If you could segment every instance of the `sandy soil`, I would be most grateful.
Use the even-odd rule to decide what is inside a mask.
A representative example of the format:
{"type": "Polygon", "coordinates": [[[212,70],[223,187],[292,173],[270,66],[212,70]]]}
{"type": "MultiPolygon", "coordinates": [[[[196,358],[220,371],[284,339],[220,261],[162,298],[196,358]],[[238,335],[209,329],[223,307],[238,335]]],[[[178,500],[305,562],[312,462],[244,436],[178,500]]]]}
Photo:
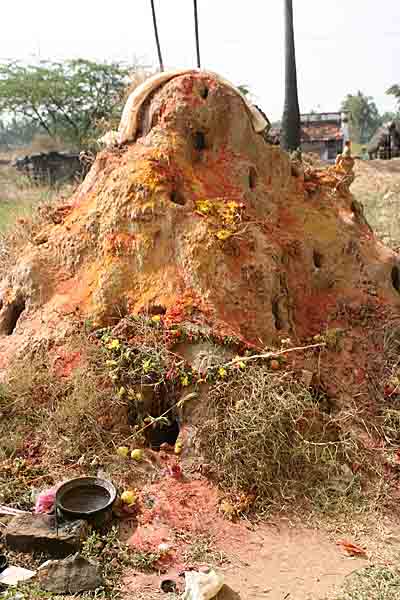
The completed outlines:
{"type": "MultiPolygon", "coordinates": [[[[259,526],[255,532],[248,532],[248,537],[237,546],[230,549],[229,555],[231,563],[221,568],[224,574],[226,583],[217,600],[321,600],[341,584],[346,576],[367,564],[366,559],[346,557],[338,546],[325,534],[319,531],[305,528],[293,528],[283,522],[279,524],[259,526]]],[[[161,597],[167,597],[160,591],[160,584],[163,579],[174,579],[183,590],[184,582],[175,569],[161,576],[155,575],[130,575],[126,581],[126,600],[141,597],[147,600],[156,600],[161,597]]]]}

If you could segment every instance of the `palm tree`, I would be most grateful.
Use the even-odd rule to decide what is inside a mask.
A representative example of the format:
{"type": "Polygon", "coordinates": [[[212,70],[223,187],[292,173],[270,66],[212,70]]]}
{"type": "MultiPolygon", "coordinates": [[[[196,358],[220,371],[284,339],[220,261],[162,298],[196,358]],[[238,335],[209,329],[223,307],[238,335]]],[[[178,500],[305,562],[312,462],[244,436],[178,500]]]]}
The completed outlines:
{"type": "Polygon", "coordinates": [[[285,16],[285,98],[282,122],[281,139],[281,146],[284,150],[289,151],[297,150],[300,146],[300,114],[298,98],[295,50],[293,20],[293,9],[292,0],[284,0],[285,16]]]}
{"type": "Polygon", "coordinates": [[[197,61],[197,66],[200,70],[201,65],[200,62],[200,53],[199,36],[198,17],[197,0],[194,0],[194,10],[195,30],[196,47],[197,61]]]}
{"type": "Polygon", "coordinates": [[[159,61],[160,71],[163,71],[164,69],[162,58],[160,43],[158,33],[156,17],[155,11],[154,0],[151,0],[152,17],[153,21],[153,26],[155,35],[155,39],[157,48],[158,57],[159,61]]]}

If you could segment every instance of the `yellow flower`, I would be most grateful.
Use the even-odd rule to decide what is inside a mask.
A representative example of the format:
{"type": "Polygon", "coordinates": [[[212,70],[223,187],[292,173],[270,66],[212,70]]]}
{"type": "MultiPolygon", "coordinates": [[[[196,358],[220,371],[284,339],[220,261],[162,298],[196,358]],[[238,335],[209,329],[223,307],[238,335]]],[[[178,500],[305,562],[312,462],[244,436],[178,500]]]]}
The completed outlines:
{"type": "Polygon", "coordinates": [[[107,344],[107,348],[111,350],[118,349],[120,348],[120,341],[117,339],[113,339],[112,341],[107,344]]]}
{"type": "Polygon", "coordinates": [[[125,504],[129,505],[129,506],[133,505],[136,501],[137,497],[137,494],[132,490],[127,490],[122,493],[121,497],[121,501],[125,504]]]}
{"type": "Polygon", "coordinates": [[[240,361],[241,357],[238,355],[233,359],[238,362],[236,362],[236,363],[240,369],[244,369],[245,367],[245,362],[241,360],[240,361]]]}
{"type": "Polygon", "coordinates": [[[203,214],[206,214],[210,212],[212,208],[212,203],[208,200],[197,200],[196,202],[196,206],[197,210],[203,214]]]}
{"type": "Polygon", "coordinates": [[[189,385],[189,379],[187,375],[186,375],[181,378],[181,382],[182,386],[186,387],[187,386],[189,385]]]}
{"type": "Polygon", "coordinates": [[[152,364],[152,363],[151,359],[147,359],[143,362],[143,366],[142,368],[143,372],[147,373],[151,370],[152,364]]]}
{"type": "Polygon", "coordinates": [[[223,241],[229,238],[233,235],[233,232],[230,231],[226,229],[222,230],[221,230],[216,233],[216,236],[218,239],[223,241]]]}
{"type": "Polygon", "coordinates": [[[223,378],[226,376],[227,372],[225,368],[224,367],[220,367],[218,371],[220,377],[223,378]]]}
{"type": "Polygon", "coordinates": [[[156,315],[152,316],[151,320],[156,323],[159,323],[161,319],[161,316],[159,315],[156,315]]]}
{"type": "Polygon", "coordinates": [[[126,389],[122,386],[121,386],[118,391],[118,396],[121,397],[126,394],[126,389]]]}

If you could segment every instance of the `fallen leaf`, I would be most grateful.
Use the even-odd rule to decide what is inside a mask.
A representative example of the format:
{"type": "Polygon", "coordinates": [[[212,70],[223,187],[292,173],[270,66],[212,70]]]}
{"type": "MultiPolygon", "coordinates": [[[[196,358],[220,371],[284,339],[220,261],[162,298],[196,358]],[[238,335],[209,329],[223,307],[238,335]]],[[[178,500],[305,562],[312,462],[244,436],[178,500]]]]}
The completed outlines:
{"type": "Polygon", "coordinates": [[[341,546],[347,553],[348,555],[353,556],[366,556],[366,550],[348,541],[344,540],[339,540],[338,542],[337,540],[337,545],[341,546]]]}

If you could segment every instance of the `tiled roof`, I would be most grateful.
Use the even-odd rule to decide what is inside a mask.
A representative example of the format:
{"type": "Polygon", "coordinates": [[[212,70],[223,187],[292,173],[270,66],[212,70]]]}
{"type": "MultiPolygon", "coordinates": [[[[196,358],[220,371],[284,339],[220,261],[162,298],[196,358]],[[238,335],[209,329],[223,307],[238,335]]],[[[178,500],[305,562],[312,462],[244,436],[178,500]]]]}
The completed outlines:
{"type": "MultiPolygon", "coordinates": [[[[311,123],[302,125],[301,134],[301,141],[304,142],[339,140],[343,139],[343,132],[339,123],[322,123],[311,123]]],[[[273,139],[276,138],[280,138],[281,129],[275,127],[270,130],[269,134],[269,138],[273,139]]]]}
{"type": "Polygon", "coordinates": [[[301,138],[302,142],[311,141],[320,141],[339,140],[343,139],[343,135],[341,125],[336,123],[312,123],[314,124],[304,125],[303,124],[301,138]]]}

